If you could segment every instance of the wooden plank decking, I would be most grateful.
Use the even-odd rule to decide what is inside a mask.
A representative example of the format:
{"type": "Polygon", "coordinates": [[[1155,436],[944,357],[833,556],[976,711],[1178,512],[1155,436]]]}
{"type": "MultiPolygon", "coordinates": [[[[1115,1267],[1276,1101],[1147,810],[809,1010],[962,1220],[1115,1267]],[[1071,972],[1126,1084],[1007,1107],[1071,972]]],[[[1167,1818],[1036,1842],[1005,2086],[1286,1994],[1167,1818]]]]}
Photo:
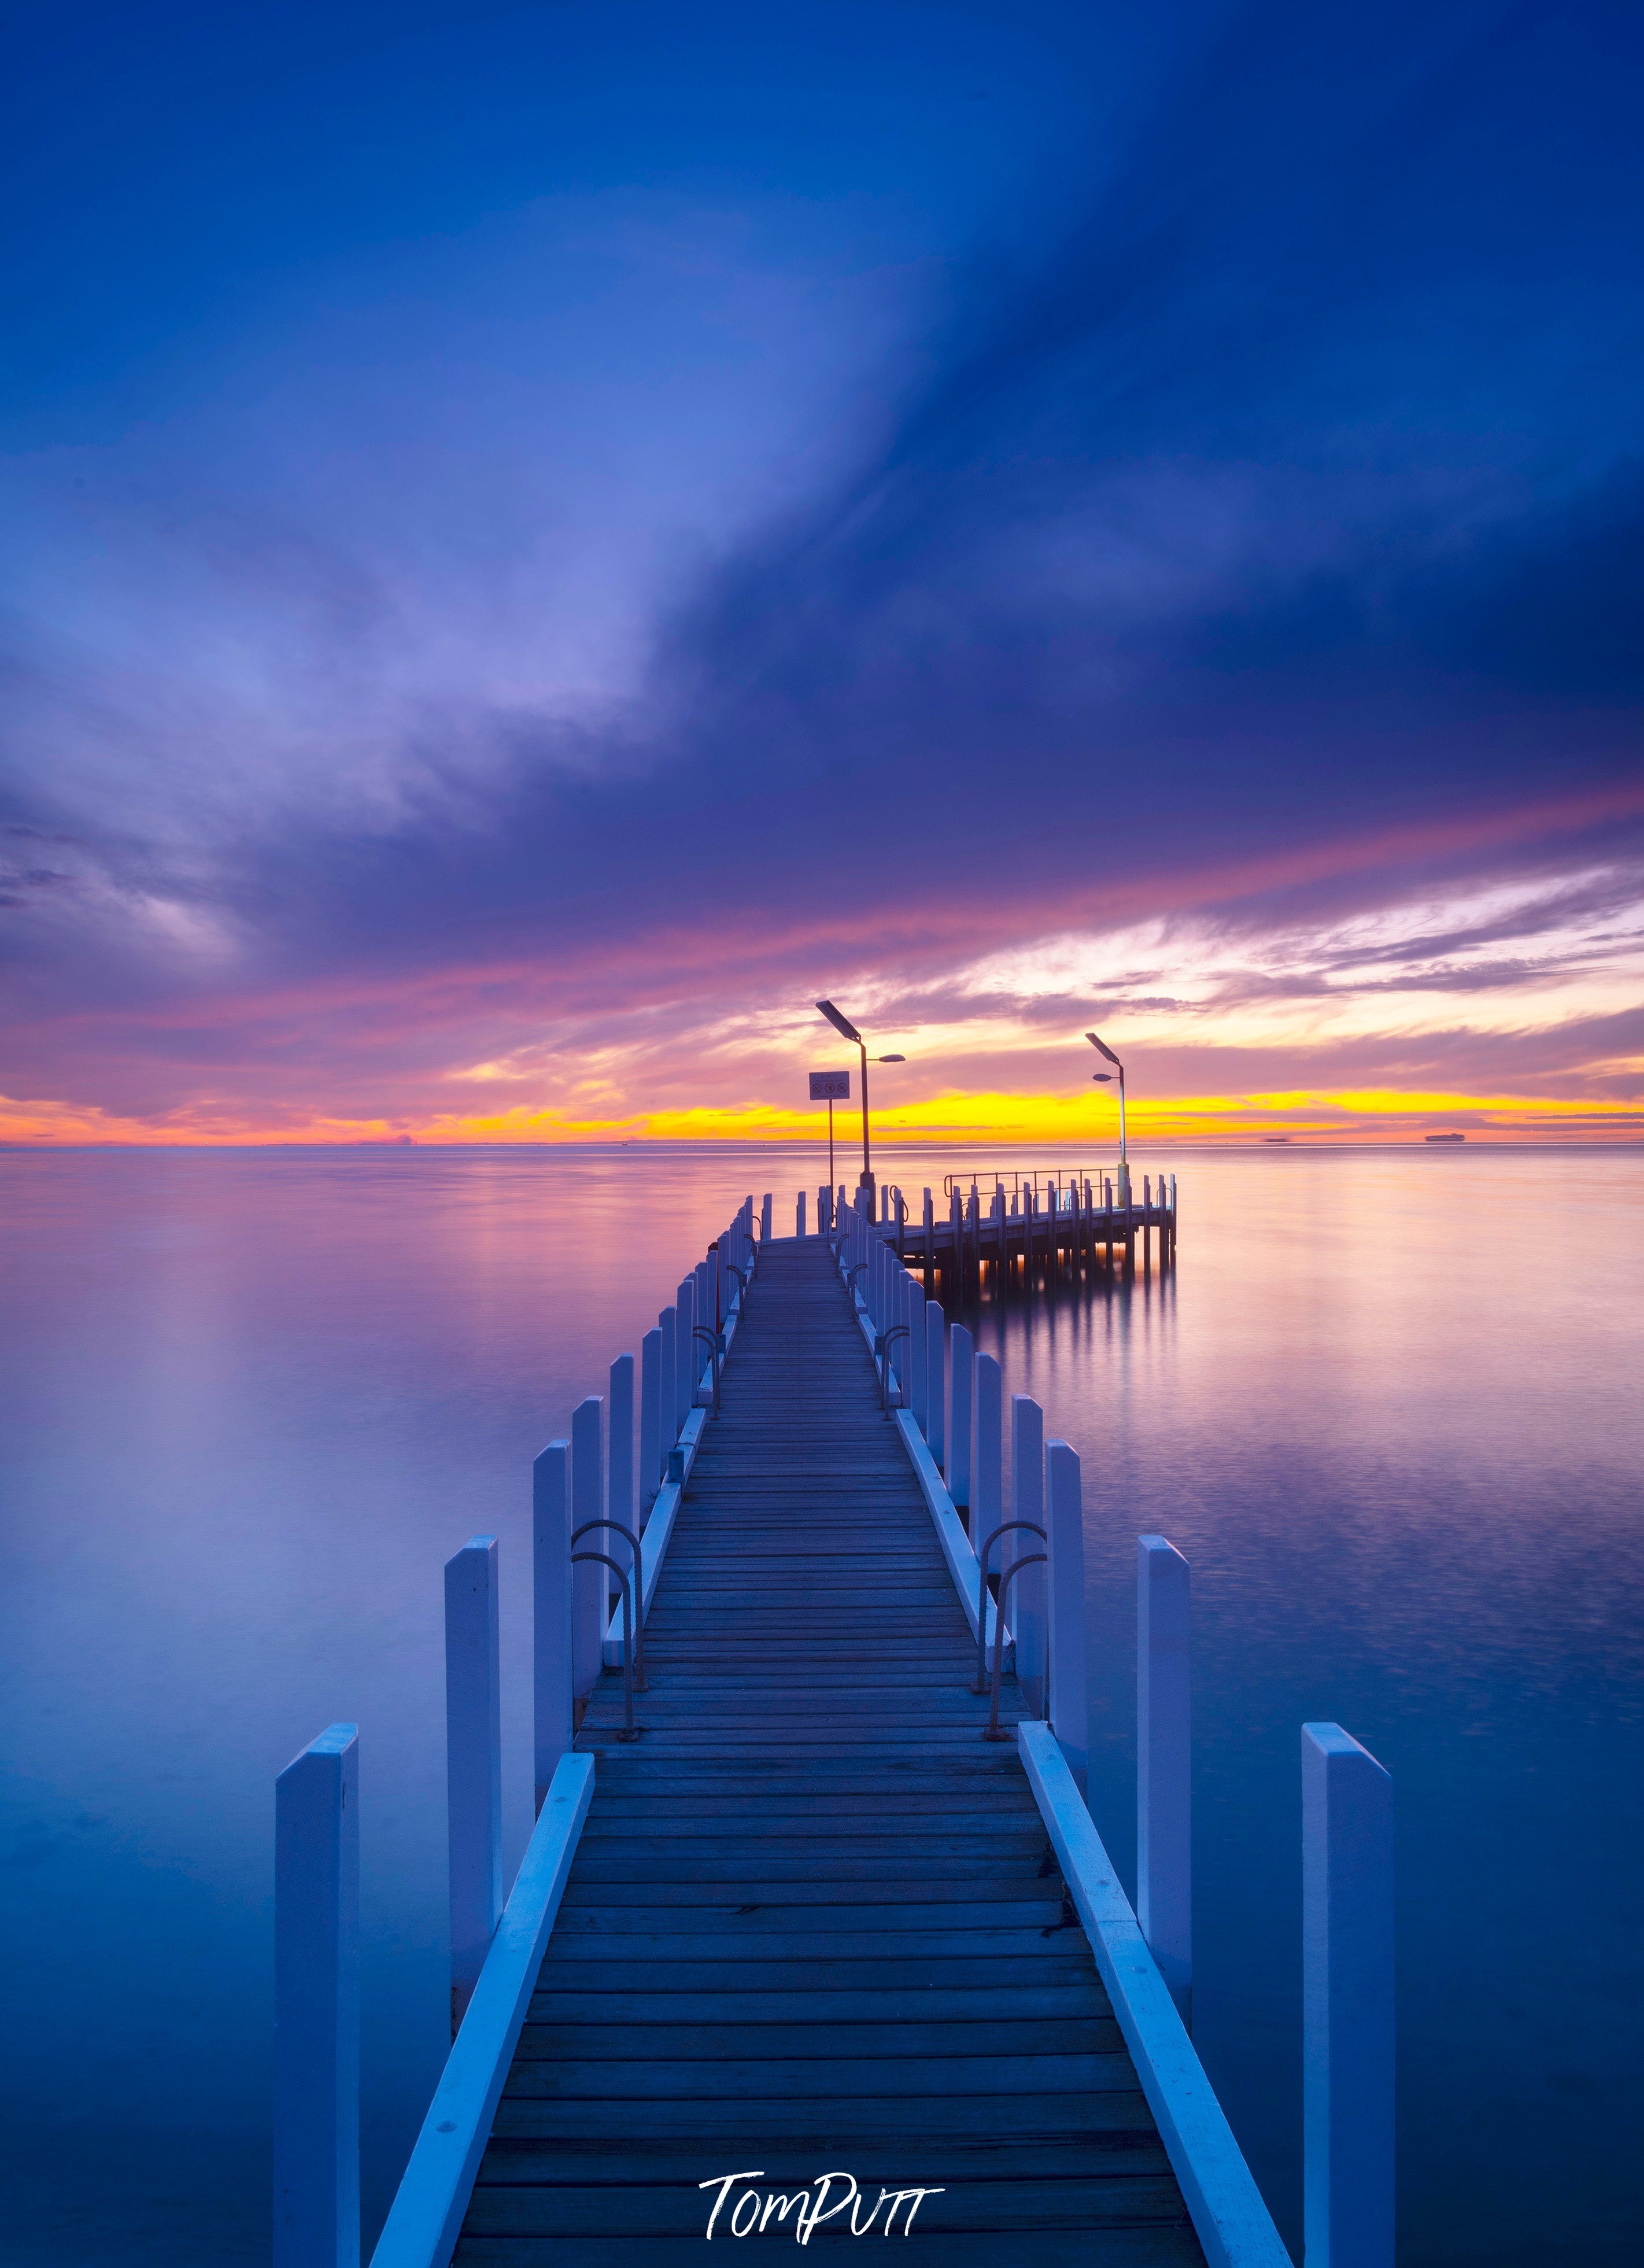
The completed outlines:
{"type": "MultiPolygon", "coordinates": [[[[720,2176],[759,2169],[755,2188],[791,2193],[833,2168],[855,2175],[870,2208],[880,2189],[927,2188],[912,2236],[954,2268],[1196,2263],[1203,2258],[1013,1746],[982,1742],[987,1706],[967,1691],[974,1648],[905,1450],[879,1413],[874,1369],[824,1246],[768,1242],[723,1374],[723,1411],[699,1452],[649,1618],[642,1740],[620,1745],[620,1674],[605,1673],[577,1741],[598,1755],[594,1797],[455,2256],[462,2268],[645,2268],[695,2255],[720,2176]]],[[[745,2242],[794,2242],[792,2219],[745,2242]]],[[[816,2240],[850,2235],[848,2212],[819,2228],[816,2240]]]]}

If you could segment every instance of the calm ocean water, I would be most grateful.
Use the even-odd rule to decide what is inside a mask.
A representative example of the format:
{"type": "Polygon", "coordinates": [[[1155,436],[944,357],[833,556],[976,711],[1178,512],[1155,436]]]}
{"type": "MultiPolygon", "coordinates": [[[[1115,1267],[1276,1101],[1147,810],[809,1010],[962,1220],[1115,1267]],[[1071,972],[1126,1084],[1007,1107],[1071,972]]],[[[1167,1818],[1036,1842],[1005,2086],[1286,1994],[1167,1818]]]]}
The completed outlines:
{"type": "MultiPolygon", "coordinates": [[[[475,1530],[502,1537],[509,1873],[527,1834],[528,1465],[745,1192],[774,1189],[785,1228],[808,1153],[617,1151],[0,1152],[4,1758],[0,1874],[11,2050],[4,2064],[4,2257],[20,2268],[268,2260],[272,1777],[328,1720],[361,1725],[367,2224],[375,2234],[445,2046],[442,1562],[475,1530]]],[[[1424,1150],[1170,1155],[1182,1189],[1178,1272],[983,1305],[980,1337],[1083,1455],[1090,1550],[1095,1811],[1123,1870],[1134,1857],[1134,1537],[1160,1529],[1193,1562],[1195,1597],[1197,2039],[1261,2185],[1299,2251],[1299,1725],[1336,1717],[1394,1773],[1398,1804],[1402,2261],[1407,2268],[1618,2268],[1644,2256],[1639,1879],[1644,1857],[1643,1154],[1424,1150]]],[[[914,1191],[958,1161],[900,1151],[882,1165],[914,1191]]]]}

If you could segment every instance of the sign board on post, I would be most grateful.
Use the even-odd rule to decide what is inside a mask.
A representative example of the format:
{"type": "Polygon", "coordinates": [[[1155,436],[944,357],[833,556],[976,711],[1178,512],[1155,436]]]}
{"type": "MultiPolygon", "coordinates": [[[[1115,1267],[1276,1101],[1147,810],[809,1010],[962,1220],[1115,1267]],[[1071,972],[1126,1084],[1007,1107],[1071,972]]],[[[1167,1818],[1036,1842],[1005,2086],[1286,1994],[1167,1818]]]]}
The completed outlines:
{"type": "MultiPolygon", "coordinates": [[[[810,1099],[813,1101],[826,1100],[828,1104],[829,1182],[829,1207],[832,1211],[834,1176],[833,1129],[833,1103],[835,1100],[848,1100],[850,1093],[850,1075],[848,1070],[809,1072],[810,1099]]],[[[822,1232],[823,1223],[818,1216],[818,1233],[822,1232]]]]}

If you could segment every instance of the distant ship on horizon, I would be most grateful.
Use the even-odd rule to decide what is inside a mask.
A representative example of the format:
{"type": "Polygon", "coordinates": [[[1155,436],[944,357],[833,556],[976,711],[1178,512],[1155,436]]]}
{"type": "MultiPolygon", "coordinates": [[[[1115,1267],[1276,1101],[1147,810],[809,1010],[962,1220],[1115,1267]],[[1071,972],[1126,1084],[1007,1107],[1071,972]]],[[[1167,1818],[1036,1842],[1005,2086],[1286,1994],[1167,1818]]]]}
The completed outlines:
{"type": "Polygon", "coordinates": [[[1427,1143],[1464,1143],[1467,1137],[1463,1132],[1444,1132],[1427,1135],[1424,1138],[1427,1143]]]}

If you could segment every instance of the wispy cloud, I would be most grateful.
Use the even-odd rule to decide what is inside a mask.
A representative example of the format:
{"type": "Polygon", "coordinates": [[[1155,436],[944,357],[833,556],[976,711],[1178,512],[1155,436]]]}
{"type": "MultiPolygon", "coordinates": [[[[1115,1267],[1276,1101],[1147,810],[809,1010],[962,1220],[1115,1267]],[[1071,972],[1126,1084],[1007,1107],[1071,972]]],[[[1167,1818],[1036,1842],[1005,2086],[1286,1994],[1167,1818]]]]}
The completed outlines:
{"type": "Polygon", "coordinates": [[[111,435],[18,454],[9,479],[20,571],[4,632],[11,740],[4,902],[15,983],[7,1059],[21,1123],[259,1128],[502,1123],[466,1104],[489,1097],[532,1123],[616,1124],[679,1111],[782,1113],[815,1042],[808,1000],[846,985],[907,1047],[906,1097],[1060,1092],[1086,1020],[1115,1021],[1158,1093],[1422,1089],[1464,1063],[1475,1093],[1606,1097],[1633,1077],[1625,1021],[1640,993],[1644,777],[1638,764],[1644,489],[1630,412],[1640,348],[1624,285],[1644,182],[1626,92],[1638,60],[1605,11],[1477,4],[1362,20],[1277,4],[1209,17],[1112,116],[1083,178],[1048,179],[991,250],[766,184],[714,197],[622,186],[354,258],[323,305],[216,348],[209,387],[111,435]]]}

